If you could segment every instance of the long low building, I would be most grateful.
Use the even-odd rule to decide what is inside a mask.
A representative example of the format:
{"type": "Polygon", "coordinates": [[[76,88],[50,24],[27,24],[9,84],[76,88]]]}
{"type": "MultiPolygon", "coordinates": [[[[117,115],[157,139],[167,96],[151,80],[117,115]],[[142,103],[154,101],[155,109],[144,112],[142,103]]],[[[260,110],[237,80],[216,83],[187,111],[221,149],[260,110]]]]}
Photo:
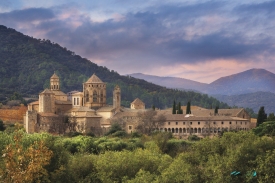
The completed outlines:
{"type": "MultiPolygon", "coordinates": [[[[217,113],[215,113],[214,109],[208,109],[200,108],[196,107],[192,112],[192,114],[172,114],[172,109],[166,110],[157,110],[157,116],[162,114],[165,118],[165,121],[158,125],[154,130],[171,132],[175,136],[179,138],[186,138],[190,135],[196,135],[200,137],[213,136],[218,134],[223,131],[234,131],[247,130],[251,129],[250,115],[243,108],[229,109],[219,109],[217,113]]],[[[124,124],[123,126],[128,133],[135,131],[142,120],[139,116],[137,112],[143,112],[146,110],[130,110],[124,109],[123,111],[113,116],[123,122],[124,124]]]]}

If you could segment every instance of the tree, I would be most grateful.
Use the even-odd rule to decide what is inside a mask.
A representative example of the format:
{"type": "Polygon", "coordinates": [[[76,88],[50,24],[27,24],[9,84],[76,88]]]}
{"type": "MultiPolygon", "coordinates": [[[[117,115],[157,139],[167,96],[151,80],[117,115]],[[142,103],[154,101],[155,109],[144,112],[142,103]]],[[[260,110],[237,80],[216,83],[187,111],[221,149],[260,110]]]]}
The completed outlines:
{"type": "Polygon", "coordinates": [[[177,113],[178,114],[183,114],[183,110],[181,108],[181,103],[179,101],[177,108],[178,106],[177,113]]]}
{"type": "Polygon", "coordinates": [[[176,114],[176,103],[174,99],[173,105],[172,114],[176,114]]]}
{"type": "Polygon", "coordinates": [[[47,179],[48,175],[47,171],[44,167],[50,163],[50,160],[53,154],[45,145],[44,141],[36,141],[28,147],[23,147],[22,139],[23,135],[21,132],[16,132],[14,138],[14,142],[8,145],[3,152],[3,155],[5,166],[1,171],[1,179],[5,182],[9,183],[10,182],[20,183],[35,182],[46,182],[46,180],[41,180],[42,177],[47,179]]]}
{"type": "Polygon", "coordinates": [[[191,103],[192,102],[188,101],[186,109],[186,114],[191,114],[191,103]]]}
{"type": "Polygon", "coordinates": [[[261,136],[275,136],[275,121],[268,121],[266,122],[261,124],[257,127],[253,129],[253,131],[256,135],[261,136]]]}
{"type": "Polygon", "coordinates": [[[165,120],[166,122],[166,118],[163,114],[157,115],[157,112],[153,110],[146,110],[148,111],[140,112],[137,114],[139,119],[139,125],[137,126],[137,130],[142,133],[149,134],[155,129],[156,129],[164,125],[165,120]]]}
{"type": "Polygon", "coordinates": [[[266,121],[275,121],[275,117],[274,113],[270,113],[266,121]]]}
{"type": "Polygon", "coordinates": [[[215,108],[215,112],[214,112],[216,116],[218,113],[218,111],[219,107],[217,105],[215,108]]]}
{"type": "Polygon", "coordinates": [[[258,113],[257,121],[256,126],[258,126],[264,122],[265,122],[267,118],[267,114],[265,113],[264,106],[261,106],[258,113]]]}
{"type": "Polygon", "coordinates": [[[2,120],[0,118],[0,131],[4,131],[6,129],[2,120]]]}
{"type": "Polygon", "coordinates": [[[119,131],[123,131],[123,130],[120,124],[118,123],[113,123],[110,128],[110,129],[105,135],[107,136],[115,133],[119,131]]]}

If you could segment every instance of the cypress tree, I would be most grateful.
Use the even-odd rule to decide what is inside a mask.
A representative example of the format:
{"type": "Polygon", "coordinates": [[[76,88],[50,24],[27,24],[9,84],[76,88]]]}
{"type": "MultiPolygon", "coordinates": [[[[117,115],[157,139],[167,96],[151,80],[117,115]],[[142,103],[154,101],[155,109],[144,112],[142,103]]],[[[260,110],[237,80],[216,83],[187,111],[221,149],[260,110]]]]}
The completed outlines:
{"type": "Polygon", "coordinates": [[[186,114],[191,114],[191,105],[190,101],[188,101],[186,109],[186,114]]]}
{"type": "Polygon", "coordinates": [[[219,114],[218,113],[218,111],[219,107],[217,106],[216,105],[215,111],[215,115],[219,114]]]}
{"type": "Polygon", "coordinates": [[[264,106],[261,106],[258,112],[258,114],[256,126],[258,126],[267,120],[267,114],[265,113],[264,106]]]}
{"type": "Polygon", "coordinates": [[[176,114],[176,104],[175,100],[174,100],[172,112],[172,114],[176,114]]]}
{"type": "Polygon", "coordinates": [[[183,114],[183,112],[181,108],[181,103],[179,101],[178,106],[178,112],[176,113],[180,114],[183,114]]]}

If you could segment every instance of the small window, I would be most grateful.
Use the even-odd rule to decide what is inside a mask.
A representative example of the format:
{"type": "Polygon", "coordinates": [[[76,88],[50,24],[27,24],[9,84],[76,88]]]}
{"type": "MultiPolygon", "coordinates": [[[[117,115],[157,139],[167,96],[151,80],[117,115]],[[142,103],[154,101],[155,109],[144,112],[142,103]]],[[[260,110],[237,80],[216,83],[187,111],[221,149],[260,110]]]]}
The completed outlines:
{"type": "Polygon", "coordinates": [[[215,120],[213,123],[214,124],[216,124],[215,120]]]}
{"type": "Polygon", "coordinates": [[[200,125],[200,122],[198,122],[198,125],[200,125]]]}
{"type": "Polygon", "coordinates": [[[247,123],[248,122],[245,122],[245,126],[247,123]]]}
{"type": "Polygon", "coordinates": [[[223,120],[221,123],[222,124],[224,124],[223,120]]]}
{"type": "Polygon", "coordinates": [[[230,124],[232,124],[231,120],[229,123],[230,124]]]}
{"type": "Polygon", "coordinates": [[[239,123],[242,125],[242,122],[239,123]]]}
{"type": "Polygon", "coordinates": [[[190,125],[192,125],[192,122],[190,122],[190,125]]]}
{"type": "Polygon", "coordinates": [[[132,130],[132,126],[128,126],[129,130],[132,130]]]}
{"type": "Polygon", "coordinates": [[[183,122],[183,125],[185,125],[185,122],[183,122]]]}
{"type": "Polygon", "coordinates": [[[237,120],[236,123],[237,125],[237,120]]]}
{"type": "Polygon", "coordinates": [[[178,125],[178,122],[176,122],[176,125],[178,125]]]}
{"type": "Polygon", "coordinates": [[[168,125],[170,125],[170,122],[168,122],[168,125]]]}

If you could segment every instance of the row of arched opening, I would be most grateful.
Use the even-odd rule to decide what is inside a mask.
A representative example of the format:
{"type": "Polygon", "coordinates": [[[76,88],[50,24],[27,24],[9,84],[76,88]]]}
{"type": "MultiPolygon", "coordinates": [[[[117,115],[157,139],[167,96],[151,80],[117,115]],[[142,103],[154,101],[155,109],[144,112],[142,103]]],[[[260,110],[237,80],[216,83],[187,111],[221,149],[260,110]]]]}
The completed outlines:
{"type": "Polygon", "coordinates": [[[160,128],[156,130],[160,131],[169,132],[182,134],[199,133],[218,133],[224,131],[228,131],[235,130],[239,131],[241,130],[246,131],[250,129],[246,128],[233,128],[235,129],[231,128],[160,128]]]}

